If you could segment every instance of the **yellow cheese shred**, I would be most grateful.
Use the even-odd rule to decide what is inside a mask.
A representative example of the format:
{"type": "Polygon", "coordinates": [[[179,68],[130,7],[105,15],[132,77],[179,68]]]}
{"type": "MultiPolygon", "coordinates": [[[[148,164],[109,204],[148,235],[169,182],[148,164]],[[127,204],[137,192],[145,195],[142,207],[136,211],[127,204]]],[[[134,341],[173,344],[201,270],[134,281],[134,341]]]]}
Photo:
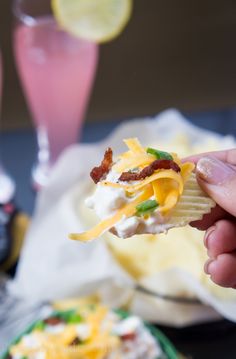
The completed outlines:
{"type": "Polygon", "coordinates": [[[145,149],[142,146],[137,138],[127,138],[129,139],[124,139],[123,141],[127,146],[130,150],[131,152],[138,153],[145,153],[145,149]]]}
{"type": "Polygon", "coordinates": [[[195,168],[195,164],[190,162],[186,162],[186,163],[181,164],[181,173],[184,183],[185,183],[195,168]]]}
{"type": "Polygon", "coordinates": [[[81,233],[73,233],[69,234],[69,238],[73,240],[86,241],[93,239],[94,239],[100,236],[106,231],[107,231],[111,228],[124,217],[130,217],[136,213],[136,206],[140,203],[148,199],[153,195],[153,191],[152,186],[146,186],[141,194],[135,199],[131,202],[127,204],[123,207],[117,211],[117,213],[113,216],[108,218],[101,222],[93,228],[85,232],[81,233]]]}
{"type": "Polygon", "coordinates": [[[153,162],[154,158],[154,156],[147,153],[140,143],[137,138],[127,138],[129,139],[124,139],[124,143],[126,144],[129,149],[129,151],[123,153],[117,158],[119,159],[117,163],[113,166],[113,170],[119,172],[119,173],[123,172],[128,169],[137,167],[141,168],[148,165],[153,162]]]}
{"type": "Polygon", "coordinates": [[[138,168],[136,167],[142,168],[151,164],[155,159],[153,156],[146,153],[135,153],[135,154],[129,151],[122,156],[121,160],[116,163],[113,167],[113,170],[116,172],[121,173],[129,169],[134,168],[138,168]]]}
{"type": "Polygon", "coordinates": [[[128,192],[130,193],[134,193],[138,191],[144,187],[148,184],[156,180],[161,179],[172,179],[176,181],[178,183],[179,187],[179,192],[182,193],[183,189],[183,180],[180,174],[170,169],[171,170],[159,170],[152,175],[148,177],[147,177],[139,183],[135,185],[127,185],[119,183],[108,182],[106,181],[100,182],[101,185],[115,187],[122,188],[128,192]]]}
{"type": "MultiPolygon", "coordinates": [[[[83,233],[70,233],[69,238],[73,240],[86,241],[94,239],[102,235],[104,232],[109,230],[125,217],[130,217],[135,215],[137,205],[142,202],[148,199],[154,195],[159,205],[158,210],[164,215],[170,211],[175,207],[180,197],[183,192],[184,184],[195,167],[193,163],[185,163],[183,164],[175,153],[172,153],[173,159],[180,167],[180,172],[177,172],[171,169],[158,169],[151,175],[142,180],[133,182],[133,184],[116,183],[105,181],[101,181],[98,185],[114,187],[115,188],[124,188],[128,197],[136,196],[134,200],[128,203],[121,208],[112,216],[102,221],[93,228],[83,233]]],[[[146,149],[142,147],[137,138],[129,138],[124,140],[124,142],[127,146],[128,150],[119,156],[118,162],[111,168],[118,173],[135,168],[140,169],[152,163],[156,158],[151,154],[147,153],[146,149]]]]}
{"type": "Polygon", "coordinates": [[[162,179],[154,180],[152,183],[153,190],[156,201],[158,202],[160,206],[164,205],[165,201],[165,199],[170,191],[171,189],[175,188],[175,182],[171,179],[166,178],[162,179]]]}
{"type": "Polygon", "coordinates": [[[30,347],[25,345],[24,340],[21,340],[10,348],[10,354],[13,356],[22,357],[26,356],[28,357],[35,356],[40,352],[44,353],[46,359],[72,359],[76,358],[97,359],[101,359],[116,350],[120,345],[120,338],[111,334],[112,323],[106,328],[102,328],[103,323],[108,311],[107,307],[98,305],[93,312],[88,312],[84,323],[90,327],[90,334],[88,339],[83,345],[75,346],[69,345],[77,335],[76,324],[66,324],[62,331],[58,333],[52,333],[35,329],[30,333],[37,341],[39,345],[30,347]]]}
{"type": "Polygon", "coordinates": [[[166,214],[168,212],[174,207],[175,207],[177,203],[179,198],[179,194],[178,190],[171,190],[166,197],[164,203],[164,205],[159,208],[159,210],[162,214],[166,214]]]}
{"type": "Polygon", "coordinates": [[[100,183],[101,185],[122,188],[127,192],[132,194],[137,192],[144,188],[147,185],[151,184],[153,188],[153,192],[156,199],[160,206],[159,211],[164,215],[176,206],[177,202],[183,191],[184,184],[187,180],[192,172],[195,166],[193,163],[187,162],[183,164],[179,161],[181,169],[181,173],[178,173],[170,169],[170,170],[161,169],[156,172],[152,175],[146,178],[135,185],[126,185],[119,183],[114,183],[105,181],[100,183]]]}

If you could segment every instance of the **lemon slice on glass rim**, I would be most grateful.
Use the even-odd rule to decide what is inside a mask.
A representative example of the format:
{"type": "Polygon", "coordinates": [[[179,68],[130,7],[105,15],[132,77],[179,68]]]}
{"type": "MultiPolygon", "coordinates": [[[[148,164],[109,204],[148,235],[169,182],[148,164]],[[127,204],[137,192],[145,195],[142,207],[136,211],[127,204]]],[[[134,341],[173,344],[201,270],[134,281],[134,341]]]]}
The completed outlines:
{"type": "Polygon", "coordinates": [[[61,27],[73,35],[93,42],[100,43],[107,42],[118,36],[121,33],[131,17],[132,6],[133,0],[51,0],[54,16],[61,27]]]}

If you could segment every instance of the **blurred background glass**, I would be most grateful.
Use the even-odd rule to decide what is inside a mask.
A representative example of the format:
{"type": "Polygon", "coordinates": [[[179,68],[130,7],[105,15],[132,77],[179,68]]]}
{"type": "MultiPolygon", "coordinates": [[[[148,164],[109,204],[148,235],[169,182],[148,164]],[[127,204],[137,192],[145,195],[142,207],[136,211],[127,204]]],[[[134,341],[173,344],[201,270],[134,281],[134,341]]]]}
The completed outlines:
{"type": "Polygon", "coordinates": [[[72,144],[77,142],[79,133],[82,125],[96,69],[98,54],[98,45],[76,38],[61,30],[57,24],[51,12],[50,5],[50,0],[14,0],[13,5],[13,10],[16,20],[13,37],[15,58],[17,67],[24,92],[37,132],[39,150],[37,163],[33,170],[33,182],[36,188],[45,184],[50,166],[54,164],[62,150],[72,144]]]}
{"type": "MultiPolygon", "coordinates": [[[[236,3],[231,1],[209,0],[202,2],[193,2],[168,0],[163,2],[154,0],[145,1],[141,0],[135,0],[134,11],[130,22],[121,36],[106,45],[102,45],[98,70],[94,89],[87,116],[88,121],[119,119],[124,117],[139,116],[156,113],[165,108],[174,106],[182,110],[192,111],[218,109],[236,104],[236,84],[235,77],[236,49],[234,45],[236,36],[236,23],[235,19],[236,3]]],[[[1,12],[0,33],[4,59],[6,67],[5,74],[7,80],[3,102],[3,128],[30,127],[30,119],[14,68],[11,45],[11,0],[1,0],[1,12]],[[11,101],[14,96],[14,107],[11,101]]]]}
{"type": "MultiPolygon", "coordinates": [[[[155,114],[166,108],[176,107],[196,124],[225,134],[236,131],[235,111],[236,97],[235,65],[236,61],[236,49],[233,45],[236,37],[236,3],[229,1],[223,2],[218,0],[190,3],[183,0],[178,1],[168,0],[164,2],[135,0],[131,20],[121,35],[111,42],[100,46],[99,53],[99,64],[85,119],[87,125],[83,128],[82,139],[87,142],[100,140],[113,129],[118,120],[155,114]]],[[[32,117],[29,111],[16,70],[12,44],[13,0],[1,0],[0,40],[4,64],[4,86],[2,106],[1,131],[2,135],[0,145],[3,158],[8,170],[18,181],[20,187],[28,191],[29,168],[35,159],[36,149],[36,142],[32,135],[32,117]],[[15,152],[11,151],[13,142],[16,147],[21,149],[21,161],[15,161],[15,152]],[[22,178],[17,174],[22,172],[22,178]]],[[[22,202],[26,197],[21,190],[17,190],[16,197],[22,202]]]]}
{"type": "MultiPolygon", "coordinates": [[[[12,179],[11,178],[6,172],[6,171],[0,161],[0,204],[4,204],[11,200],[13,198],[15,190],[15,185],[12,179]]],[[[1,104],[3,85],[3,71],[4,73],[3,67],[3,63],[1,49],[0,50],[0,114],[1,112],[1,104]]]]}

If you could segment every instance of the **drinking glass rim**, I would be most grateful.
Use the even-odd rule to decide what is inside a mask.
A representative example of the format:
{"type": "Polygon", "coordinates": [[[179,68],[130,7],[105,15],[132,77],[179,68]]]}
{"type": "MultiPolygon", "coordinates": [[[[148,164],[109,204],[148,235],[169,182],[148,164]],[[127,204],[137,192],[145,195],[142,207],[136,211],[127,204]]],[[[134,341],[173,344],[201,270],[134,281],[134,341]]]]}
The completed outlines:
{"type": "Polygon", "coordinates": [[[22,3],[25,0],[14,0],[13,3],[12,7],[13,13],[17,19],[23,23],[28,26],[33,26],[37,24],[37,20],[34,16],[27,14],[27,12],[22,11],[20,7],[22,3]]]}

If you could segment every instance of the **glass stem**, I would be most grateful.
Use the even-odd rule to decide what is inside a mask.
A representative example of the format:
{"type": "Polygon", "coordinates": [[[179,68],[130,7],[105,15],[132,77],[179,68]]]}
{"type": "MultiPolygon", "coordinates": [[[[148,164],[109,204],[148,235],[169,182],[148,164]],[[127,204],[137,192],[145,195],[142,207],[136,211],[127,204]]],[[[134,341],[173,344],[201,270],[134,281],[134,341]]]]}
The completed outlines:
{"type": "Polygon", "coordinates": [[[37,133],[38,151],[38,163],[41,165],[49,165],[50,163],[50,148],[47,130],[46,127],[42,126],[41,126],[37,128],[37,133]]]}

